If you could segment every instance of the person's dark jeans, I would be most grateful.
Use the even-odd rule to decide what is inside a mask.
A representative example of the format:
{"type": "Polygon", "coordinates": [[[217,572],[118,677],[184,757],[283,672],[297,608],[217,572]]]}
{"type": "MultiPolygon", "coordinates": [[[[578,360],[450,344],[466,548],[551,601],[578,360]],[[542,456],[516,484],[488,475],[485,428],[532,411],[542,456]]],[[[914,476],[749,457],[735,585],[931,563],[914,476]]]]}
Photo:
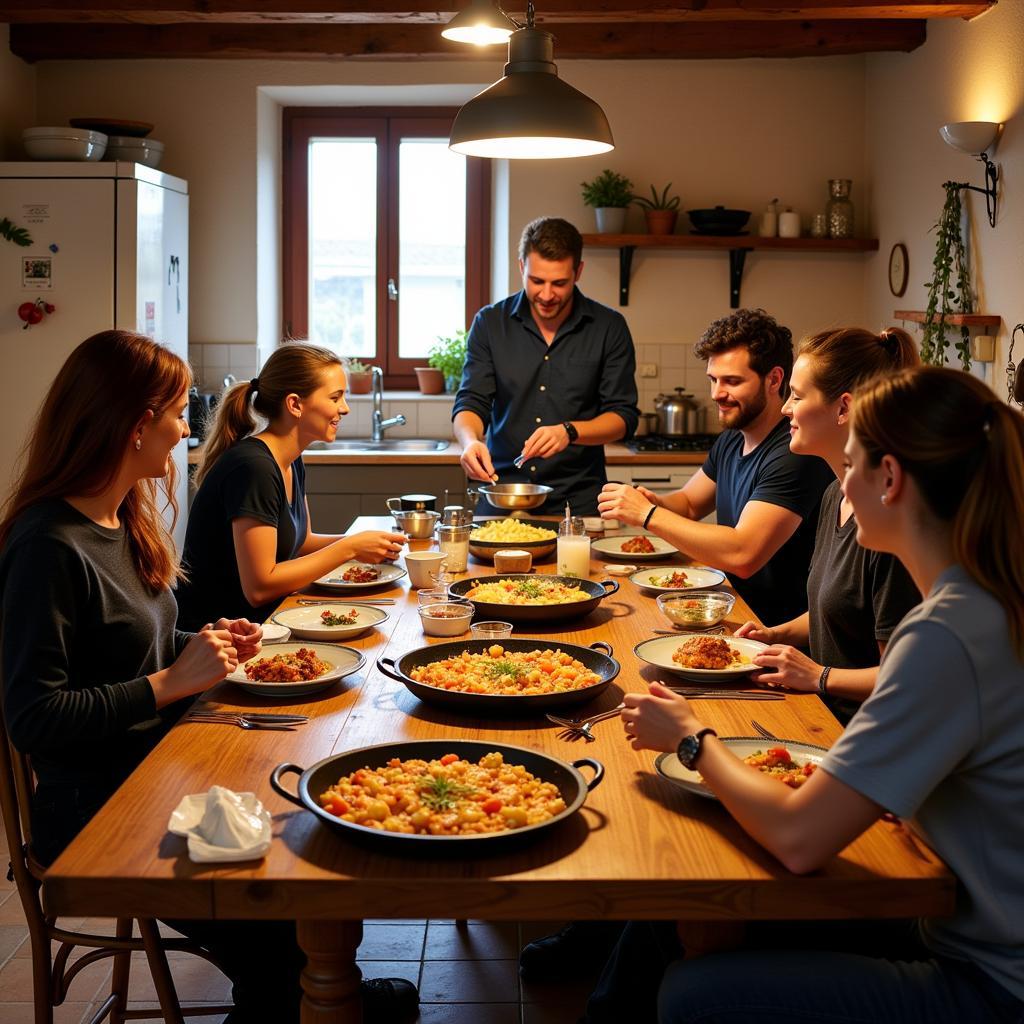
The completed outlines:
{"type": "Polygon", "coordinates": [[[751,924],[743,949],[682,960],[673,922],[631,922],[608,962],[587,1007],[587,1024],[598,1024],[627,1019],[636,1024],[764,1024],[766,1019],[822,1024],[982,1024],[1024,1024],[1024,1004],[974,965],[936,957],[920,943],[915,922],[846,921],[842,922],[766,922],[751,924]]]}

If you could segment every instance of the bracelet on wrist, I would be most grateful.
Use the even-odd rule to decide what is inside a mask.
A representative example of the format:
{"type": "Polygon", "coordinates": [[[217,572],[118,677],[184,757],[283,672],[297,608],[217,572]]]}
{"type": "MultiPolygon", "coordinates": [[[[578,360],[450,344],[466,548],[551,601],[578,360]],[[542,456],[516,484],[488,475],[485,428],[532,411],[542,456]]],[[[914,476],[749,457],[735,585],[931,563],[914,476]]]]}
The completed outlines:
{"type": "Polygon", "coordinates": [[[658,506],[654,504],[652,504],[643,522],[643,527],[644,529],[648,528],[649,523],[654,513],[658,506]]]}
{"type": "Polygon", "coordinates": [[[827,682],[831,670],[831,666],[824,666],[820,674],[817,687],[819,695],[825,695],[827,692],[827,682]]]}

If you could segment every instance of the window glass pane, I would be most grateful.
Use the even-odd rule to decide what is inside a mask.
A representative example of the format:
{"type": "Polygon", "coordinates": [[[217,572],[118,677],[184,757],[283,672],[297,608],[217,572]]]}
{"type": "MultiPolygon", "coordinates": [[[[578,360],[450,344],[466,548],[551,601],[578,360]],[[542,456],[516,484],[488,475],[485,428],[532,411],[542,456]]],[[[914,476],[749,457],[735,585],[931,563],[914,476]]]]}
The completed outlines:
{"type": "Polygon", "coordinates": [[[399,355],[403,358],[424,357],[439,335],[447,336],[465,326],[466,206],[466,158],[449,150],[447,139],[410,138],[401,140],[399,152],[399,355]]]}
{"type": "Polygon", "coordinates": [[[375,139],[311,139],[309,150],[309,340],[344,355],[374,357],[376,350],[377,145],[375,139]]]}

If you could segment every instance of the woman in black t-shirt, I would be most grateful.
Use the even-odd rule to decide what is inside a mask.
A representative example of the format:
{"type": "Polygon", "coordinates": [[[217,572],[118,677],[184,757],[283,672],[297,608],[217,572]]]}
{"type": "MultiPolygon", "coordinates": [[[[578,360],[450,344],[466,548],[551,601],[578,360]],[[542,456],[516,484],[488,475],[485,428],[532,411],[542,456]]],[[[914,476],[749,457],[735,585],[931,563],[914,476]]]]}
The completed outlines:
{"type": "Polygon", "coordinates": [[[349,412],[345,399],[346,377],[342,362],[333,352],[307,344],[287,343],[272,354],[257,377],[229,388],[219,405],[197,474],[199,489],[191,506],[183,559],[187,577],[177,591],[181,622],[189,629],[205,625],[214,609],[226,608],[257,621],[267,619],[282,597],[306,586],[349,559],[375,563],[396,558],[406,540],[404,534],[370,530],[349,536],[312,533],[306,495],[302,452],[313,442],[334,440],[341,417],[349,412]]]}

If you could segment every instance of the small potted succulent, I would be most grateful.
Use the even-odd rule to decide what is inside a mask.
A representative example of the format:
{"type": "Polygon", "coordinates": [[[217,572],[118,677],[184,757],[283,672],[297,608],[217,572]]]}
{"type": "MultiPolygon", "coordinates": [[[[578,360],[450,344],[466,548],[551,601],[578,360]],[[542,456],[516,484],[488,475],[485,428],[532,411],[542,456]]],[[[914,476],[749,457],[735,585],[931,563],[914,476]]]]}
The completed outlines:
{"type": "Polygon", "coordinates": [[[673,183],[669,182],[660,194],[653,185],[650,186],[651,198],[640,196],[634,196],[633,201],[643,209],[647,227],[648,233],[659,235],[672,234],[675,230],[680,202],[680,198],[676,195],[668,195],[673,183]]]}
{"type": "Polygon", "coordinates": [[[372,367],[356,358],[350,358],[347,363],[348,391],[352,394],[365,394],[370,393],[372,386],[372,367]]]}
{"type": "MultiPolygon", "coordinates": [[[[458,388],[466,358],[467,344],[467,330],[458,329],[449,337],[438,336],[437,342],[428,352],[428,365],[440,372],[443,378],[444,389],[453,394],[458,388]]],[[[425,393],[439,393],[440,389],[436,392],[423,392],[425,393]]],[[[422,380],[419,387],[423,390],[422,380]]],[[[420,375],[417,368],[418,380],[420,375]]]]}
{"type": "Polygon", "coordinates": [[[585,204],[594,207],[598,232],[615,234],[623,232],[625,221],[626,210],[634,198],[632,191],[633,185],[629,178],[606,168],[596,178],[589,182],[582,182],[582,196],[585,204]]]}

